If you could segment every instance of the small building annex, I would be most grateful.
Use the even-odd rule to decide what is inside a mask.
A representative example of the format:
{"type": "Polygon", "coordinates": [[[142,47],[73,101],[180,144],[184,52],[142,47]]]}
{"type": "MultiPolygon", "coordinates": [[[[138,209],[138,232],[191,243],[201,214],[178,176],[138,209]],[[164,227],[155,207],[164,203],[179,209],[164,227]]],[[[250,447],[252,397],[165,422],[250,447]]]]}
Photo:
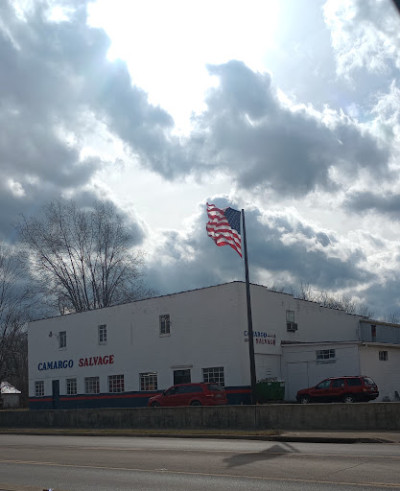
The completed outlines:
{"type": "MultiPolygon", "coordinates": [[[[250,403],[250,376],[245,282],[233,282],[225,284],[146,299],[107,308],[30,322],[28,329],[29,373],[29,404],[31,409],[95,407],[123,407],[144,406],[151,395],[176,383],[206,381],[215,381],[225,386],[230,404],[250,403]]],[[[380,390],[379,400],[394,400],[400,389],[400,325],[382,323],[324,307],[316,303],[298,299],[288,294],[273,291],[263,286],[251,284],[251,293],[254,347],[257,380],[279,380],[285,382],[285,400],[294,400],[298,389],[313,385],[328,376],[353,375],[368,375],[376,381],[380,390]]]]}

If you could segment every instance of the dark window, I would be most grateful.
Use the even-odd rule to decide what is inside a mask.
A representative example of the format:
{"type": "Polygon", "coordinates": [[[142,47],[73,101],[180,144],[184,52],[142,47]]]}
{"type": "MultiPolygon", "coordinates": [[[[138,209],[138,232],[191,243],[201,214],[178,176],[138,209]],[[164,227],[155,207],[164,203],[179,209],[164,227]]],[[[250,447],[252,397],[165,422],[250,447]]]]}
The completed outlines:
{"type": "Polygon", "coordinates": [[[59,334],[59,348],[65,348],[67,344],[66,333],[66,331],[61,331],[59,334]]]}
{"type": "Polygon", "coordinates": [[[361,379],[359,378],[351,378],[347,379],[347,384],[350,386],[361,386],[362,384],[361,379]]]}
{"type": "Polygon", "coordinates": [[[382,361],[388,361],[388,351],[379,351],[379,360],[382,361]]]}
{"type": "Polygon", "coordinates": [[[332,387],[336,387],[336,388],[340,387],[344,387],[345,384],[343,379],[337,379],[332,381],[332,387]]]}
{"type": "Polygon", "coordinates": [[[335,359],[336,354],[335,353],[335,349],[325,349],[323,350],[317,350],[316,352],[316,356],[317,362],[332,361],[336,360],[335,359]]]}
{"type": "Polygon", "coordinates": [[[174,370],[174,385],[188,383],[192,382],[191,381],[191,376],[190,369],[183,369],[179,370],[174,370]]]}
{"type": "Polygon", "coordinates": [[[326,389],[330,387],[331,380],[330,382],[330,380],[326,380],[324,381],[323,381],[316,386],[317,389],[326,389]]]}
{"type": "Polygon", "coordinates": [[[98,326],[98,340],[99,344],[107,344],[107,325],[103,324],[98,326]]]}
{"type": "Polygon", "coordinates": [[[223,391],[224,389],[220,385],[214,384],[209,384],[208,388],[209,388],[210,391],[223,391]]]}
{"type": "Polygon", "coordinates": [[[170,319],[170,315],[168,314],[164,314],[159,316],[160,331],[160,335],[166,335],[170,334],[170,324],[171,326],[170,319]]]}

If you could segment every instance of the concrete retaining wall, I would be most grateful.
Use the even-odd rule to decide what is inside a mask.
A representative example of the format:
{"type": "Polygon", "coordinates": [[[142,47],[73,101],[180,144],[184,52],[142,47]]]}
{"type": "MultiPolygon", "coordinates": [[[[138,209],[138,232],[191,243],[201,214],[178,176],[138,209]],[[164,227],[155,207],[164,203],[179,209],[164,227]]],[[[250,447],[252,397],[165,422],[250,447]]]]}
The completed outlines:
{"type": "Polygon", "coordinates": [[[159,408],[104,409],[59,410],[49,411],[0,411],[0,427],[15,428],[85,428],[180,429],[211,429],[266,430],[270,429],[293,430],[400,430],[400,403],[358,403],[356,404],[311,404],[307,405],[289,404],[277,404],[257,406],[193,407],[159,408]]]}

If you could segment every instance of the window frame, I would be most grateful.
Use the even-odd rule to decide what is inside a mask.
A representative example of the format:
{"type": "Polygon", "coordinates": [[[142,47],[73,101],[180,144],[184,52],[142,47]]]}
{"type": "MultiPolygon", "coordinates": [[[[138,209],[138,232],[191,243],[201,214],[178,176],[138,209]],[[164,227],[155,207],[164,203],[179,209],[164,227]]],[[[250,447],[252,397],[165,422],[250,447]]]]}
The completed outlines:
{"type": "Polygon", "coordinates": [[[381,350],[378,355],[379,359],[379,361],[388,361],[389,359],[389,354],[387,350],[381,350]]]}
{"type": "Polygon", "coordinates": [[[116,375],[109,375],[108,378],[108,392],[111,393],[118,393],[125,392],[125,387],[124,374],[118,374],[116,375]]]}
{"type": "Polygon", "coordinates": [[[160,314],[159,317],[159,332],[160,336],[169,336],[171,333],[171,325],[170,314],[160,314]]]}
{"type": "Polygon", "coordinates": [[[216,367],[208,367],[202,368],[202,370],[203,382],[208,383],[214,383],[223,387],[225,386],[225,373],[224,368],[223,366],[220,366],[216,367]]]}
{"type": "Polygon", "coordinates": [[[67,333],[65,330],[59,332],[59,349],[65,349],[67,346],[67,333]]]}
{"type": "Polygon", "coordinates": [[[42,380],[40,381],[35,381],[35,386],[34,384],[35,390],[35,397],[42,397],[45,395],[44,386],[44,381],[42,380]]]}
{"type": "Polygon", "coordinates": [[[66,381],[66,395],[76,395],[77,393],[77,378],[67,378],[66,381]]]}
{"type": "Polygon", "coordinates": [[[336,351],[333,347],[328,349],[316,350],[316,362],[319,363],[332,363],[336,361],[336,351]]]}
{"type": "Polygon", "coordinates": [[[99,394],[100,392],[100,380],[99,376],[95,376],[93,377],[85,377],[84,381],[85,385],[85,394],[99,394]]]}
{"type": "Polygon", "coordinates": [[[98,325],[98,344],[101,345],[106,345],[108,340],[108,335],[107,324],[102,324],[98,325]]]}
{"type": "Polygon", "coordinates": [[[158,390],[158,376],[157,372],[143,372],[139,374],[139,381],[140,391],[149,391],[158,390]]]}

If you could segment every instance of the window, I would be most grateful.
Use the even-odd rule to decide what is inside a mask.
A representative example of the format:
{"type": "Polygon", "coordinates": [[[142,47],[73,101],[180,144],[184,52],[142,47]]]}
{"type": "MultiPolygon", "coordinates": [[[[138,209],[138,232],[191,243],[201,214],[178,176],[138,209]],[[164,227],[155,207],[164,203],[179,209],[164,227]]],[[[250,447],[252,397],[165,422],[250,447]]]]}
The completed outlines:
{"type": "Polygon", "coordinates": [[[98,340],[99,344],[107,344],[107,325],[103,324],[98,326],[98,340]]]}
{"type": "Polygon", "coordinates": [[[335,353],[335,349],[328,349],[324,350],[317,350],[316,353],[316,358],[317,362],[330,362],[335,361],[336,354],[335,353]]]}
{"type": "Polygon", "coordinates": [[[165,335],[170,334],[170,315],[168,314],[164,314],[159,316],[160,328],[160,335],[165,335]]]}
{"type": "Polygon", "coordinates": [[[59,332],[59,348],[65,348],[67,344],[66,331],[63,331],[59,332]]]}
{"type": "Polygon", "coordinates": [[[203,381],[206,382],[211,382],[223,386],[225,385],[224,378],[224,367],[211,367],[209,368],[203,368],[203,381]]]}
{"type": "Polygon", "coordinates": [[[100,392],[99,383],[99,377],[86,377],[85,380],[85,392],[88,394],[95,394],[100,392]]]}
{"type": "Polygon", "coordinates": [[[286,310],[286,317],[287,331],[290,332],[296,332],[298,327],[296,322],[295,321],[295,312],[292,310],[286,310]]]}
{"type": "Polygon", "coordinates": [[[174,385],[186,383],[191,383],[191,373],[190,369],[181,369],[179,370],[174,370],[174,385]]]}
{"type": "Polygon", "coordinates": [[[76,378],[72,378],[70,379],[66,379],[66,394],[68,395],[72,395],[77,394],[77,380],[76,378]]]}
{"type": "Polygon", "coordinates": [[[35,395],[36,397],[40,397],[44,396],[44,381],[38,381],[36,382],[35,383],[35,395]]]}
{"type": "Polygon", "coordinates": [[[109,392],[124,392],[124,375],[113,375],[108,377],[108,382],[109,392]]]}
{"type": "Polygon", "coordinates": [[[332,388],[341,388],[345,386],[345,384],[344,379],[334,379],[336,380],[332,380],[332,385],[331,383],[332,388]]]}
{"type": "Polygon", "coordinates": [[[352,378],[348,378],[347,381],[347,385],[352,387],[356,386],[360,386],[362,385],[362,381],[359,377],[356,377],[352,378]]]}
{"type": "Polygon", "coordinates": [[[331,381],[332,380],[328,379],[324,381],[323,381],[316,386],[316,389],[322,390],[325,389],[329,389],[331,382],[331,381]]]}
{"type": "Polygon", "coordinates": [[[379,360],[382,361],[388,361],[388,351],[379,351],[379,360]]]}
{"type": "Polygon", "coordinates": [[[295,322],[295,312],[292,310],[286,310],[286,321],[289,322],[295,322]]]}
{"type": "Polygon", "coordinates": [[[148,372],[146,373],[140,373],[140,390],[142,391],[153,390],[157,390],[158,388],[157,373],[153,372],[148,372]]]}

